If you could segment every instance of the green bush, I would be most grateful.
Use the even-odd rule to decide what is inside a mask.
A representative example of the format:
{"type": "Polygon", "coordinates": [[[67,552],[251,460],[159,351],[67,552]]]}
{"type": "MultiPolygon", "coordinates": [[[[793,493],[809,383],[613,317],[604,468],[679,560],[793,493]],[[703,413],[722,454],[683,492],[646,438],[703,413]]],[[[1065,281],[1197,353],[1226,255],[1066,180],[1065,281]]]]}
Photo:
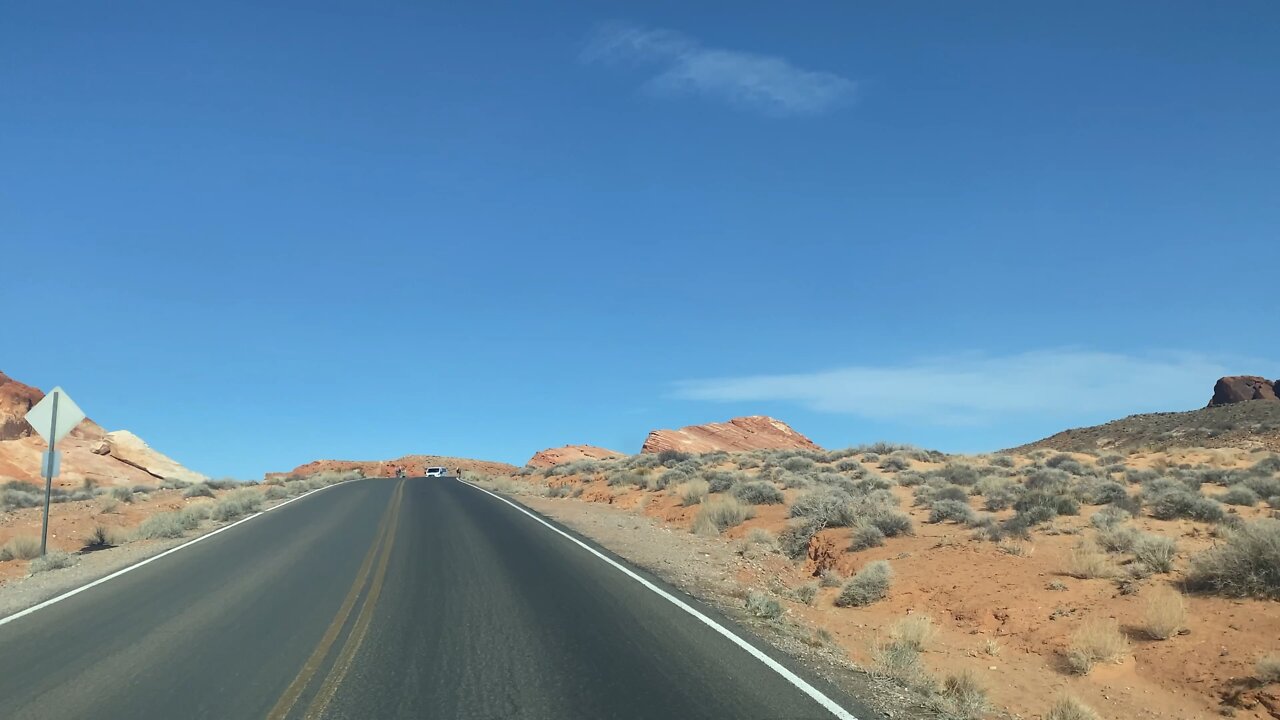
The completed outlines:
{"type": "Polygon", "coordinates": [[[755,505],[772,504],[780,504],[784,503],[783,493],[771,483],[758,481],[739,484],[733,489],[733,493],[736,498],[746,503],[755,505]]]}
{"type": "Polygon", "coordinates": [[[881,546],[885,543],[885,535],[881,530],[873,525],[867,524],[854,525],[849,551],[858,551],[881,546]]]}
{"type": "Polygon", "coordinates": [[[945,521],[950,521],[967,524],[975,520],[975,514],[968,504],[962,501],[950,500],[941,500],[933,503],[931,507],[929,519],[929,523],[939,523],[945,521]]]}
{"type": "Polygon", "coordinates": [[[780,603],[776,600],[756,591],[751,591],[748,595],[746,601],[746,610],[756,617],[764,619],[775,619],[779,617],[783,614],[783,609],[780,603]]]}
{"type": "Polygon", "coordinates": [[[721,499],[704,503],[698,514],[698,518],[704,519],[721,532],[737,525],[754,516],[754,510],[749,506],[742,504],[732,497],[721,499]]]}
{"type": "Polygon", "coordinates": [[[37,557],[31,560],[28,566],[29,573],[33,575],[52,570],[70,567],[78,562],[78,557],[63,551],[57,550],[53,550],[41,557],[37,557]]]}
{"type": "Polygon", "coordinates": [[[1260,500],[1258,494],[1248,487],[1242,484],[1232,486],[1224,493],[1217,498],[1226,505],[1239,506],[1246,506],[1251,507],[1256,505],[1260,500]]]}
{"type": "Polygon", "coordinates": [[[1186,581],[1189,588],[1196,591],[1234,597],[1252,597],[1275,600],[1280,598],[1280,520],[1263,519],[1226,531],[1224,541],[1192,558],[1191,567],[1186,581]]]}
{"type": "Polygon", "coordinates": [[[213,497],[214,493],[207,483],[197,483],[187,487],[182,494],[184,498],[205,497],[213,497]]]}
{"type": "Polygon", "coordinates": [[[839,607],[862,606],[868,605],[886,597],[893,577],[893,571],[888,562],[882,560],[867,564],[848,581],[843,586],[835,601],[835,605],[839,607]]]}

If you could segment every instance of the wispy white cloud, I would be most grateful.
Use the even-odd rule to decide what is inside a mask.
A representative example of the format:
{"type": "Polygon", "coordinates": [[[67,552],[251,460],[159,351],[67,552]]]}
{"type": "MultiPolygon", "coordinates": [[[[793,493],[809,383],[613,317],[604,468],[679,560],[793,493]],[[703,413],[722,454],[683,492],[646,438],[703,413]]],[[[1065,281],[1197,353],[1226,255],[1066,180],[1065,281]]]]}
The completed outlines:
{"type": "Polygon", "coordinates": [[[998,356],[966,355],[930,359],[898,366],[856,366],[809,373],[764,375],[685,381],[676,384],[677,397],[713,401],[778,401],[795,403],[816,411],[856,415],[875,420],[905,421],[936,425],[983,425],[1029,418],[1117,417],[1131,413],[1195,408],[1206,404],[1217,377],[1275,364],[1189,353],[1167,353],[1136,355],[1057,349],[998,356]]]}
{"type": "Polygon", "coordinates": [[[695,39],[674,31],[614,23],[600,27],[592,34],[580,57],[584,63],[624,63],[656,67],[659,71],[645,83],[646,90],[663,95],[689,94],[717,98],[738,106],[774,115],[813,115],[822,113],[851,98],[855,88],[852,81],[835,74],[801,69],[782,57],[705,47],[695,39]]]}

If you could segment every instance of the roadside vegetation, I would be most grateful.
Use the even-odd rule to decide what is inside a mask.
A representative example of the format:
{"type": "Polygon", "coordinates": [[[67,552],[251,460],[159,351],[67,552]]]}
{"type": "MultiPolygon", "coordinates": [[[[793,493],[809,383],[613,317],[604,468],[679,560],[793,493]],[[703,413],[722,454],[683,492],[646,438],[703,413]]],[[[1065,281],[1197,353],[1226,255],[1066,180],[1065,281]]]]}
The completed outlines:
{"type": "MultiPolygon", "coordinates": [[[[960,457],[888,442],[824,452],[793,450],[698,454],[671,452],[574,463],[547,469],[528,468],[509,478],[476,478],[503,492],[606,502],[736,546],[738,554],[789,579],[781,590],[744,596],[748,615],[760,619],[793,617],[788,608],[833,608],[879,638],[849,651],[863,656],[873,673],[921,693],[925,703],[947,717],[984,717],[997,704],[975,675],[951,666],[933,675],[928,649],[940,628],[921,615],[900,626],[883,616],[898,591],[922,598],[920,587],[946,588],[951,568],[945,563],[935,585],[910,569],[934,553],[955,553],[955,568],[980,562],[992,567],[1041,568],[1039,578],[1013,595],[1042,594],[1047,613],[1064,623],[1058,652],[1042,662],[1044,672],[1090,678],[1098,666],[1150,659],[1158,646],[1189,653],[1186,636],[1218,631],[1223,621],[1195,616],[1193,596],[1265,603],[1280,600],[1280,456],[1257,452],[1192,449],[1175,453],[1037,451],[960,457]],[[1124,625],[1075,601],[1080,593],[1109,604],[1137,595],[1124,625]]],[[[1098,718],[1081,698],[1062,696],[1024,712],[1058,720],[1098,718]]],[[[994,658],[1009,646],[1023,648],[1018,635],[969,641],[970,657],[994,658]]],[[[1258,676],[1268,676],[1277,663],[1272,655],[1265,673],[1259,661],[1258,676]]],[[[1272,604],[1255,611],[1275,614],[1272,604]]]]}

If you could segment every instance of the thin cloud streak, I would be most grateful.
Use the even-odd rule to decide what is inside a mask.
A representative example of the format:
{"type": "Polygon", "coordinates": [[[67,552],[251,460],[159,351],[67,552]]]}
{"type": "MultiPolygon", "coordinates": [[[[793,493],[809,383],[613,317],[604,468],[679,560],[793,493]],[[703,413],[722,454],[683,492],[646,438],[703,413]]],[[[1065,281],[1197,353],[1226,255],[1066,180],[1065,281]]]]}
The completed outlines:
{"type": "Polygon", "coordinates": [[[703,46],[695,39],[674,31],[614,23],[600,27],[590,38],[580,56],[581,61],[588,64],[623,64],[658,66],[659,72],[644,84],[645,90],[658,95],[692,95],[716,98],[736,106],[779,116],[821,114],[850,99],[856,86],[852,81],[831,73],[805,70],[780,57],[703,46]]]}
{"type": "Polygon", "coordinates": [[[932,359],[896,367],[855,366],[810,373],[767,375],[683,381],[674,386],[677,398],[726,402],[787,401],[815,411],[854,415],[881,421],[905,421],[933,425],[985,425],[1031,418],[1116,417],[1133,413],[1196,408],[1205,404],[1217,377],[1273,364],[1210,357],[1191,353],[1132,355],[1065,349],[1028,352],[1003,356],[968,355],[932,359]]]}

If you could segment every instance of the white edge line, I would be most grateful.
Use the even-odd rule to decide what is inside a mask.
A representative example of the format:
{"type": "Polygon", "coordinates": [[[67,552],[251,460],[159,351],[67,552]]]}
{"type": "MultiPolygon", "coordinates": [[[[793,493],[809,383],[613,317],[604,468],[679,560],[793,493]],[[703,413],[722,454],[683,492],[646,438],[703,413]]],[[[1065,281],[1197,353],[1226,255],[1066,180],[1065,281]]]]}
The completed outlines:
{"type": "Polygon", "coordinates": [[[629,577],[699,620],[735,644],[792,684],[840,720],[859,720],[850,713],[829,697],[762,651],[696,609],[641,576],[578,539],[551,524],[531,511],[499,495],[479,486],[459,479],[464,484],[481,491],[509,505],[621,571],[629,577]]]}
{"type": "Polygon", "coordinates": [[[76,595],[178,551],[191,546],[248,521],[314,493],[346,483],[334,483],[336,484],[314,489],[232,523],[194,538],[186,542],[109,574],[82,586],[73,589],[25,609],[0,619],[0,626],[4,625],[76,595]]]}

